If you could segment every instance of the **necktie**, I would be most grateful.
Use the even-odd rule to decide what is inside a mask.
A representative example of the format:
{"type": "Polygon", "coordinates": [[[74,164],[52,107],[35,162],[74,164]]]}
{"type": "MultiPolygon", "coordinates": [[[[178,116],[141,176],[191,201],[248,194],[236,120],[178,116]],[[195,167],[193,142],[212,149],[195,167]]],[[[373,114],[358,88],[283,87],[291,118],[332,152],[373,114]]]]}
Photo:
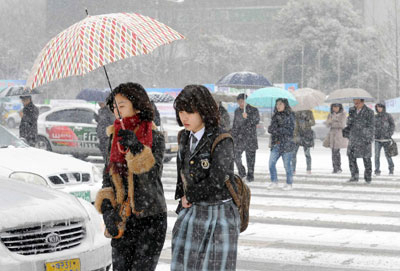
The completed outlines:
{"type": "Polygon", "coordinates": [[[199,140],[192,134],[191,137],[191,143],[190,152],[193,153],[195,149],[197,141],[199,140]]]}

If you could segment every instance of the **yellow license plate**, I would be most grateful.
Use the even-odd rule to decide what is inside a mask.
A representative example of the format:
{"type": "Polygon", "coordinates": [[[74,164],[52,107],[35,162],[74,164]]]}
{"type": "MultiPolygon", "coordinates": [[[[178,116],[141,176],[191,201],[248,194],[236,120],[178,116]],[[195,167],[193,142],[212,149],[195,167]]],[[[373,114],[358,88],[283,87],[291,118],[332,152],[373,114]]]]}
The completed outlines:
{"type": "Polygon", "coordinates": [[[62,261],[50,262],[46,263],[46,271],[79,271],[81,270],[80,265],[80,259],[72,259],[68,260],[64,260],[62,261]]]}
{"type": "Polygon", "coordinates": [[[177,152],[179,148],[180,147],[176,144],[172,144],[174,145],[171,145],[171,152],[177,152]]]}

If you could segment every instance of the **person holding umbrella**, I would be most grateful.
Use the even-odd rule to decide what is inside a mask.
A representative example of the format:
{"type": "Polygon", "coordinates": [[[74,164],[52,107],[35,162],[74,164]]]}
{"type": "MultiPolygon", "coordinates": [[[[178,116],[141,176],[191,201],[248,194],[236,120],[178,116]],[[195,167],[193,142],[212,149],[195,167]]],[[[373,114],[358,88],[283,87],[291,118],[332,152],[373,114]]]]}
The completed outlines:
{"type": "Polygon", "coordinates": [[[331,173],[342,173],[341,163],[340,148],[347,148],[348,144],[348,139],[343,137],[342,132],[343,129],[346,125],[346,112],[344,112],[342,104],[338,103],[331,104],[330,113],[327,118],[325,125],[331,129],[328,134],[324,140],[323,145],[324,147],[331,148],[332,152],[332,156],[333,172],[331,173]]]}
{"type": "Polygon", "coordinates": [[[283,188],[285,190],[291,190],[293,181],[292,166],[292,154],[295,148],[295,144],[293,140],[293,137],[295,125],[295,117],[287,99],[283,98],[277,98],[275,105],[274,112],[268,131],[271,135],[271,149],[269,163],[269,167],[271,183],[268,187],[268,189],[278,188],[278,182],[276,166],[278,159],[282,156],[283,161],[286,174],[286,183],[283,188]]]}
{"type": "Polygon", "coordinates": [[[23,104],[23,110],[19,112],[20,116],[21,116],[21,120],[19,128],[19,136],[27,141],[30,146],[34,147],[36,144],[38,133],[37,122],[39,114],[38,108],[33,104],[31,95],[27,95],[23,96],[19,96],[23,104]]]}
{"type": "Polygon", "coordinates": [[[353,99],[354,107],[349,108],[349,115],[347,119],[347,124],[342,133],[344,137],[349,139],[349,143],[347,149],[347,153],[349,161],[349,166],[351,173],[351,177],[349,182],[358,182],[359,178],[359,171],[356,158],[363,158],[364,166],[365,167],[364,176],[366,183],[371,183],[372,167],[371,157],[372,155],[372,143],[374,140],[374,112],[364,104],[364,99],[353,99]]]}
{"type": "Polygon", "coordinates": [[[95,203],[96,209],[102,214],[106,229],[106,236],[111,238],[113,271],[136,270],[155,270],[165,241],[167,226],[167,209],[161,179],[165,146],[164,137],[153,124],[153,111],[152,106],[145,90],[139,83],[126,83],[120,85],[113,90],[108,101],[108,105],[117,118],[107,130],[110,137],[109,144],[110,155],[105,167],[103,178],[103,188],[98,192],[95,203]]]}
{"type": "Polygon", "coordinates": [[[256,155],[256,151],[258,148],[258,143],[256,127],[260,120],[259,110],[249,104],[246,105],[245,100],[248,96],[243,93],[237,96],[237,102],[239,106],[234,113],[234,118],[232,130],[232,135],[234,139],[235,145],[235,163],[238,169],[240,178],[246,177],[246,170],[242,163],[242,153],[246,151],[247,172],[247,176],[246,180],[251,183],[254,179],[254,170],[256,155]]]}

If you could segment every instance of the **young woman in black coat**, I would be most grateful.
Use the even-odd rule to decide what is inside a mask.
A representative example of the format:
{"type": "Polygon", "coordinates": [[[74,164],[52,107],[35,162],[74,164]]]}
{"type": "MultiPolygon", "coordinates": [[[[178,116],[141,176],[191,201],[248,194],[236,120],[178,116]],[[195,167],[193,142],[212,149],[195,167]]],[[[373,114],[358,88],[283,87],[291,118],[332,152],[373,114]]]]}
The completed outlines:
{"type": "Polygon", "coordinates": [[[225,184],[225,180],[234,178],[234,162],[233,141],[231,137],[223,138],[211,153],[213,143],[219,135],[223,133],[218,127],[219,122],[218,107],[207,88],[200,85],[190,85],[185,87],[175,100],[174,105],[177,120],[180,126],[186,127],[178,134],[179,148],[177,160],[178,175],[175,198],[180,201],[177,209],[178,217],[172,232],[172,249],[171,270],[236,270],[237,244],[239,234],[240,220],[238,211],[225,184]]]}
{"type": "Polygon", "coordinates": [[[111,237],[113,271],[155,270],[165,240],[167,225],[167,211],[161,179],[165,147],[164,136],[157,131],[153,122],[153,109],[145,90],[142,86],[136,83],[128,83],[120,85],[111,92],[108,103],[116,118],[114,124],[106,129],[110,137],[109,154],[105,168],[103,180],[103,187],[98,193],[95,204],[98,211],[102,213],[106,228],[106,236],[111,237]],[[120,121],[116,106],[117,104],[122,121],[120,121]]]}

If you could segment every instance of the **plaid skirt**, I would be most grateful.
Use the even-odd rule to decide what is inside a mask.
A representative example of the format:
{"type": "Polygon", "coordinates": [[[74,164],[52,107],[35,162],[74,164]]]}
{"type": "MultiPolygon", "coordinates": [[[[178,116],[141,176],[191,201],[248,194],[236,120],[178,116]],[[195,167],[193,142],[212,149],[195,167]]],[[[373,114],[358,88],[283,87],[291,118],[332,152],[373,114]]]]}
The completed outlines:
{"type": "Polygon", "coordinates": [[[194,204],[189,208],[181,210],[173,229],[172,236],[172,248],[171,271],[183,271],[206,270],[210,271],[223,270],[236,270],[237,249],[238,239],[240,231],[240,218],[238,210],[235,204],[231,200],[227,202],[222,202],[212,205],[208,203],[200,203],[194,204]]]}

